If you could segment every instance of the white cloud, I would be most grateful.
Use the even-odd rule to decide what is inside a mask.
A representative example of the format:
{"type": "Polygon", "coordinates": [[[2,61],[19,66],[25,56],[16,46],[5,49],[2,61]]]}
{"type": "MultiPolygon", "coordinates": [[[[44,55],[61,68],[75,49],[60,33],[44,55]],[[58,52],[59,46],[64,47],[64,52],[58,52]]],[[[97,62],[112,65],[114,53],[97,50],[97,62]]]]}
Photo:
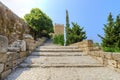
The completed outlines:
{"type": "Polygon", "coordinates": [[[41,1],[42,0],[0,0],[0,1],[13,11],[15,13],[19,16],[22,17],[27,13],[33,8],[35,7],[39,7],[38,4],[39,3],[40,5],[41,1]]]}

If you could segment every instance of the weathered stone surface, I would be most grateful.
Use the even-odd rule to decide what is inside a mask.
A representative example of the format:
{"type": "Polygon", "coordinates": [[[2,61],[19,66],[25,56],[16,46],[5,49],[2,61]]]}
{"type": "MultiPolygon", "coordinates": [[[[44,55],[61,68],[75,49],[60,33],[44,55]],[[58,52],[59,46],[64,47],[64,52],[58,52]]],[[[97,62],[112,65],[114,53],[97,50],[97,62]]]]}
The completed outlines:
{"type": "Polygon", "coordinates": [[[118,66],[116,61],[114,60],[108,60],[108,65],[112,67],[117,68],[118,66]]]}
{"type": "Polygon", "coordinates": [[[113,53],[112,56],[114,60],[120,60],[120,53],[113,53]]]}
{"type": "Polygon", "coordinates": [[[21,63],[20,59],[17,59],[13,61],[13,67],[15,67],[19,64],[21,63]]]}
{"type": "Polygon", "coordinates": [[[97,57],[101,56],[100,55],[100,52],[98,51],[94,51],[94,55],[97,57]]]}
{"type": "Polygon", "coordinates": [[[4,64],[0,64],[0,74],[4,69],[4,64]]]}
{"type": "Polygon", "coordinates": [[[89,52],[90,55],[93,56],[94,56],[94,51],[89,52]]]}
{"type": "Polygon", "coordinates": [[[103,65],[106,66],[108,65],[108,60],[106,58],[102,58],[103,60],[103,65]]]}
{"type": "Polygon", "coordinates": [[[33,35],[27,34],[23,34],[23,38],[26,39],[35,39],[31,36],[33,35]]]}
{"type": "Polygon", "coordinates": [[[34,39],[25,39],[26,43],[26,48],[27,50],[31,50],[32,51],[34,47],[34,43],[35,45],[34,41],[35,43],[34,39]]]}
{"type": "Polygon", "coordinates": [[[5,70],[2,74],[1,72],[1,80],[5,80],[3,79],[8,76],[11,72],[11,69],[10,69],[6,71],[5,70]]]}
{"type": "Polygon", "coordinates": [[[0,53],[7,52],[8,42],[8,41],[7,37],[0,35],[0,53]]]}
{"type": "Polygon", "coordinates": [[[0,34],[2,34],[6,36],[8,36],[9,40],[9,42],[10,44],[16,40],[18,39],[22,39],[23,35],[21,34],[29,33],[29,28],[28,24],[27,24],[20,18],[10,10],[10,9],[0,2],[0,30],[1,28],[0,34]],[[15,36],[11,35],[14,33],[17,35],[15,36]]]}
{"type": "Polygon", "coordinates": [[[105,58],[105,52],[100,51],[102,52],[100,52],[100,57],[105,58]]]}
{"type": "Polygon", "coordinates": [[[20,52],[20,48],[18,47],[8,47],[8,51],[13,52],[20,52]]]}
{"type": "Polygon", "coordinates": [[[103,64],[103,59],[100,57],[96,57],[96,58],[99,62],[103,64]]]}
{"type": "Polygon", "coordinates": [[[13,60],[20,58],[20,53],[16,52],[12,52],[13,54],[13,60]]]}
{"type": "Polygon", "coordinates": [[[20,58],[28,56],[27,55],[27,53],[25,52],[20,52],[20,58]]]}
{"type": "Polygon", "coordinates": [[[0,56],[0,61],[1,63],[5,63],[5,62],[13,60],[13,57],[14,53],[10,52],[8,52],[4,54],[1,53],[0,56]]]}
{"type": "Polygon", "coordinates": [[[21,51],[26,51],[26,41],[24,40],[22,40],[20,45],[21,51]]]}
{"type": "Polygon", "coordinates": [[[14,52],[26,51],[26,41],[24,40],[18,40],[14,42],[12,42],[14,43],[9,46],[11,47],[8,47],[8,50],[14,52]]]}
{"type": "Polygon", "coordinates": [[[5,63],[4,71],[11,69],[12,69],[13,65],[13,63],[12,65],[13,61],[10,61],[5,63]]]}
{"type": "Polygon", "coordinates": [[[120,64],[119,62],[117,67],[118,67],[119,70],[120,68],[120,64]]]}
{"type": "Polygon", "coordinates": [[[111,61],[112,57],[112,53],[110,52],[105,52],[105,58],[110,59],[111,61]]]}

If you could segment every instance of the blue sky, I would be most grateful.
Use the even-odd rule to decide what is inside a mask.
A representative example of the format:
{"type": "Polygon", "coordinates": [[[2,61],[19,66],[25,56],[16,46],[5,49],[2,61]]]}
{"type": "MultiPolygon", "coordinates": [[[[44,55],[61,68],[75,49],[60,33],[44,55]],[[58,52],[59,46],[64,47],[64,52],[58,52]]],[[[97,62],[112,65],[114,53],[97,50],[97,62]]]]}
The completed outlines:
{"type": "Polygon", "coordinates": [[[85,32],[86,31],[88,39],[92,39],[95,42],[101,42],[101,39],[96,35],[99,34],[104,35],[103,28],[104,26],[102,25],[105,24],[107,21],[107,17],[110,12],[112,12],[114,19],[116,16],[116,15],[120,14],[120,1],[118,0],[86,0],[0,0],[1,1],[7,6],[14,12],[19,16],[22,17],[31,10],[31,8],[37,7],[39,8],[49,16],[50,16],[53,21],[53,23],[65,24],[65,14],[66,8],[69,12],[70,23],[71,22],[77,22],[80,26],[84,27],[85,32]]]}

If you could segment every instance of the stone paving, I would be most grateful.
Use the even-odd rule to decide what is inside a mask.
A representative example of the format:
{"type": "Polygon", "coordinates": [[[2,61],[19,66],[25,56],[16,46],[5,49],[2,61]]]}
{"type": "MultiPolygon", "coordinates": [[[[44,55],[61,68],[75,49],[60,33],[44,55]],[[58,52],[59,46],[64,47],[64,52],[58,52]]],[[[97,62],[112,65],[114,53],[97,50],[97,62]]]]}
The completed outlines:
{"type": "Polygon", "coordinates": [[[49,42],[47,42],[42,46],[38,47],[29,57],[27,57],[25,61],[18,66],[5,80],[120,80],[120,73],[113,70],[107,67],[104,67],[102,64],[83,52],[79,51],[78,53],[77,49],[76,51],[72,51],[76,49],[78,48],[76,47],[62,47],[54,45],[53,45],[50,40],[49,42]],[[42,51],[41,53],[41,49],[49,49],[52,51],[42,51]],[[59,50],[60,48],[61,52],[56,51],[56,49],[59,50]],[[69,49],[69,52],[66,51],[69,49]]]}

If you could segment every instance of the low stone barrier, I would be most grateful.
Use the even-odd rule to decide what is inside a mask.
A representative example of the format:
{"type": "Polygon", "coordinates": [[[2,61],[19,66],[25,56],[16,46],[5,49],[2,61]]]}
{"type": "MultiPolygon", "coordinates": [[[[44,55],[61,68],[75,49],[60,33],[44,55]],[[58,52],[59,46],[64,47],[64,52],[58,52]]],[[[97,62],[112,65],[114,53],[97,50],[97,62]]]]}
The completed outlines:
{"type": "Polygon", "coordinates": [[[10,45],[8,47],[7,37],[0,35],[0,44],[1,42],[3,46],[0,46],[0,80],[2,80],[8,75],[11,73],[12,69],[16,68],[18,64],[19,65],[28,55],[30,55],[31,52],[37,47],[46,41],[46,38],[42,38],[37,41],[36,41],[32,38],[33,37],[29,35],[25,35],[23,40],[18,40],[14,42],[10,45]]]}
{"type": "Polygon", "coordinates": [[[107,66],[116,70],[120,71],[120,53],[110,52],[103,52],[99,47],[95,47],[93,44],[93,41],[91,40],[85,40],[81,42],[80,42],[70,45],[71,46],[78,46],[82,51],[87,53],[89,55],[96,59],[105,66],[107,66]]]}

